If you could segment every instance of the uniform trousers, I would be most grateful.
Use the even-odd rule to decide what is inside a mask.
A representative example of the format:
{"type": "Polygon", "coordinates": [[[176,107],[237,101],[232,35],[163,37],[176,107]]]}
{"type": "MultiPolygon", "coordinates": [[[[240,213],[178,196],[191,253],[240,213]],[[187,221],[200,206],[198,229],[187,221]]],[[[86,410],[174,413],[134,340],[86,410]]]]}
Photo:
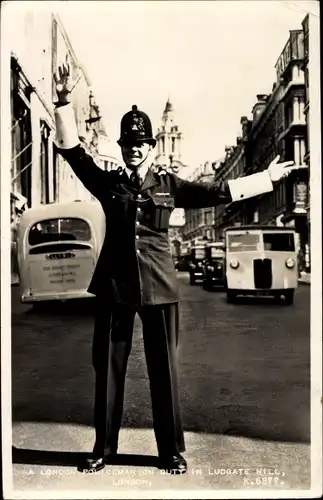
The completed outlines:
{"type": "Polygon", "coordinates": [[[137,308],[126,305],[118,304],[107,306],[107,302],[97,297],[96,304],[95,323],[92,354],[95,373],[95,395],[94,422],[96,437],[93,451],[95,455],[101,456],[117,452],[119,431],[121,426],[123,409],[125,380],[128,359],[131,349],[135,314],[139,314],[142,324],[144,347],[150,386],[154,431],[159,455],[173,455],[185,451],[178,387],[177,354],[179,327],[179,316],[178,303],[146,306],[137,308]]]}

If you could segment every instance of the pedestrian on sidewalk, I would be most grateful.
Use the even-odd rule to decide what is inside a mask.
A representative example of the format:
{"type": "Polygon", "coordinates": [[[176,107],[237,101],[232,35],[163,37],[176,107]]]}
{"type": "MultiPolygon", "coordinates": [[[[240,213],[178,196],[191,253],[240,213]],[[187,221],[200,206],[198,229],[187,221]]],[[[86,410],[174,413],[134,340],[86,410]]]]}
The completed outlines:
{"type": "Polygon", "coordinates": [[[221,184],[204,184],[187,181],[162,169],[156,171],[152,168],[153,150],[156,144],[149,117],[135,105],[122,117],[119,144],[125,166],[113,171],[103,171],[80,144],[71,101],[73,84],[68,63],[60,66],[54,76],[58,100],[55,104],[56,130],[56,142],[59,152],[67,161],[86,188],[99,200],[106,215],[106,236],[94,274],[88,290],[96,296],[93,347],[93,364],[96,376],[95,389],[94,422],[96,437],[92,456],[79,466],[82,471],[98,471],[111,461],[117,452],[119,431],[122,418],[125,378],[128,358],[131,350],[134,320],[136,313],[140,316],[143,327],[144,346],[150,385],[154,428],[158,451],[160,468],[172,473],[185,473],[188,465],[181,453],[185,451],[183,428],[180,408],[177,363],[177,350],[179,335],[178,289],[176,273],[169,249],[168,232],[170,215],[174,208],[193,208],[210,207],[252,197],[273,190],[273,183],[291,172],[293,162],[278,163],[279,156],[263,172],[221,184]]]}

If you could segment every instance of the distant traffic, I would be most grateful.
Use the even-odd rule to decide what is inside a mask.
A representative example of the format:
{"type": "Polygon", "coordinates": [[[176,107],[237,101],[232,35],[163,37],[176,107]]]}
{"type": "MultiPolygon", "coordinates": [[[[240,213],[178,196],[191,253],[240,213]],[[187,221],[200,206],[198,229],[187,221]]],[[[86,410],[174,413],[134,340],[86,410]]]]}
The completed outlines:
{"type": "MultiPolygon", "coordinates": [[[[25,303],[37,303],[52,300],[64,300],[88,297],[92,296],[87,290],[101,249],[104,237],[104,214],[98,202],[74,202],[65,204],[57,203],[27,210],[22,216],[18,230],[18,256],[21,291],[21,301],[25,303]]],[[[297,254],[294,229],[274,226],[261,226],[256,224],[248,226],[237,226],[225,229],[222,241],[200,241],[196,244],[190,246],[184,255],[174,261],[175,269],[187,273],[191,285],[201,284],[205,290],[215,289],[226,293],[228,303],[235,303],[240,295],[270,295],[283,304],[289,305],[293,303],[294,294],[298,281],[297,254]]]]}

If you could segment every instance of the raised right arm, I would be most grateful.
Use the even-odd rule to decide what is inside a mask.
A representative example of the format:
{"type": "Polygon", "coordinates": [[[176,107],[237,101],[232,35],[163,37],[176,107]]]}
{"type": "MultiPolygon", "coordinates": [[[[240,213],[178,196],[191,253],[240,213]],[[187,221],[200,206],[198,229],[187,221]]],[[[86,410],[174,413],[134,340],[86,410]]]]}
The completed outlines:
{"type": "Polygon", "coordinates": [[[77,176],[84,185],[96,198],[100,199],[106,189],[109,175],[97,165],[91,155],[89,155],[81,145],[79,139],[73,107],[71,103],[71,94],[75,84],[72,78],[69,64],[66,58],[66,63],[59,66],[57,71],[53,76],[56,86],[56,90],[58,101],[54,110],[56,126],[56,146],[58,151],[69,164],[77,176]]]}
{"type": "Polygon", "coordinates": [[[80,143],[77,130],[72,104],[68,104],[57,106],[54,111],[56,124],[56,147],[58,151],[69,164],[77,176],[84,185],[96,198],[100,199],[104,189],[106,190],[107,186],[108,176],[107,172],[103,171],[95,162],[92,156],[87,153],[80,143]]]}

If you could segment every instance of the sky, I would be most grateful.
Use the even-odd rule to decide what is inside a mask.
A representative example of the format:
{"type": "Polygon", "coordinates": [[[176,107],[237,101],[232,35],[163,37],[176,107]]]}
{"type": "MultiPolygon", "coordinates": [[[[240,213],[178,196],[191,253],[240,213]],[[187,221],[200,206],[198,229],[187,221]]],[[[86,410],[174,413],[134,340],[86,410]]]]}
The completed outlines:
{"type": "Polygon", "coordinates": [[[86,69],[103,116],[106,129],[112,144],[118,139],[121,116],[135,104],[150,116],[155,131],[160,126],[162,113],[169,96],[174,108],[176,121],[183,134],[183,150],[182,161],[193,169],[206,161],[213,161],[223,156],[225,146],[234,144],[241,133],[240,119],[242,115],[251,118],[251,113],[257,94],[270,93],[276,77],[274,66],[289,37],[289,30],[301,28],[301,23],[307,12],[317,12],[315,0],[287,2],[278,0],[263,1],[153,1],[140,1],[132,1],[76,1],[60,2],[56,9],[62,20],[78,58],[86,69]]]}

